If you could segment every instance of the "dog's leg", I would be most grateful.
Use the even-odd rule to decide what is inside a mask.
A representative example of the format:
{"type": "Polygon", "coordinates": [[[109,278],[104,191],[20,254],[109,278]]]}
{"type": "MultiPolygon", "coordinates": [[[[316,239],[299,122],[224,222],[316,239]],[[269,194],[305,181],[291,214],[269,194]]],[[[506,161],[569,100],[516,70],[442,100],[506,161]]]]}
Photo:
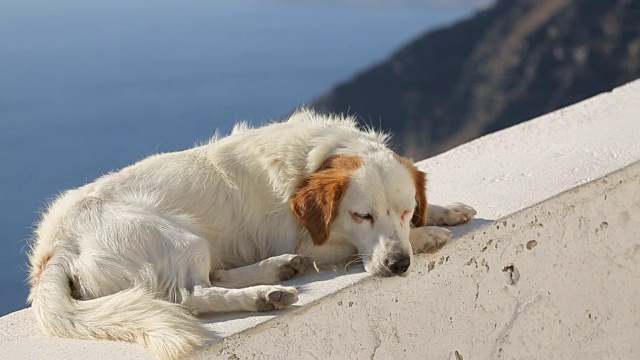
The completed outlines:
{"type": "Polygon", "coordinates": [[[423,226],[425,227],[413,228],[410,229],[410,242],[414,253],[419,253],[432,251],[444,245],[447,241],[451,239],[452,232],[444,228],[433,226],[423,226]]]}
{"type": "MultiPolygon", "coordinates": [[[[460,224],[469,220],[476,214],[476,210],[467,205],[457,203],[446,207],[430,204],[428,204],[428,224],[431,225],[447,226],[460,224]]],[[[442,246],[451,238],[452,234],[449,230],[436,226],[423,226],[425,227],[413,228],[410,231],[410,241],[414,252],[418,253],[432,251],[442,246]]]]}
{"type": "Polygon", "coordinates": [[[476,210],[469,206],[461,203],[457,203],[446,207],[430,204],[428,204],[428,225],[448,226],[461,224],[469,220],[477,214],[476,210]]]}
{"type": "Polygon", "coordinates": [[[285,308],[294,303],[298,300],[298,291],[292,287],[286,287],[274,285],[266,285],[249,287],[240,289],[230,289],[215,287],[197,285],[189,295],[181,303],[195,314],[215,313],[241,311],[266,311],[285,308]]]}
{"type": "Polygon", "coordinates": [[[312,267],[312,261],[309,257],[302,255],[285,254],[283,255],[272,257],[254,264],[234,269],[226,270],[217,270],[211,273],[210,277],[211,283],[215,286],[227,288],[241,288],[249,286],[274,284],[284,280],[288,280],[299,274],[303,273],[312,267]]]}
{"type": "Polygon", "coordinates": [[[240,311],[265,311],[284,308],[296,302],[298,293],[295,288],[272,285],[264,285],[232,289],[210,285],[210,262],[208,258],[202,261],[193,256],[184,256],[192,260],[189,266],[188,273],[190,274],[188,284],[193,284],[191,290],[186,292],[181,303],[196,314],[214,313],[240,311]]]}

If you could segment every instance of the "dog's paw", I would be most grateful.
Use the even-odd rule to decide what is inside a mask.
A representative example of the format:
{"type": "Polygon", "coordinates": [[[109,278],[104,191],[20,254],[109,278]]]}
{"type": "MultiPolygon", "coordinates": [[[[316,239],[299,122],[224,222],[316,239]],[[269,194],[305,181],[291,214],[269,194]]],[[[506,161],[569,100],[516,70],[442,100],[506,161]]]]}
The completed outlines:
{"type": "Polygon", "coordinates": [[[473,218],[478,212],[470,206],[460,203],[456,203],[445,207],[435,206],[429,208],[428,218],[429,216],[429,223],[440,226],[449,226],[461,224],[473,218]]]}
{"type": "Polygon", "coordinates": [[[312,267],[313,261],[310,257],[302,255],[282,255],[287,258],[278,266],[279,271],[278,275],[280,280],[288,280],[292,278],[297,275],[304,273],[312,267]]]}
{"type": "Polygon", "coordinates": [[[447,230],[447,229],[434,226],[424,226],[426,227],[412,228],[410,231],[410,239],[413,251],[419,253],[433,251],[439,248],[451,239],[452,235],[451,231],[447,230]]]}
{"type": "Polygon", "coordinates": [[[268,311],[278,309],[283,309],[298,301],[298,292],[294,287],[272,286],[265,286],[259,291],[256,303],[256,309],[259,311],[268,311]]]}
{"type": "Polygon", "coordinates": [[[260,265],[262,267],[267,267],[273,270],[276,274],[278,281],[288,280],[300,274],[304,273],[311,268],[312,268],[313,262],[311,258],[307,256],[301,255],[286,254],[267,259],[262,261],[260,265]]]}

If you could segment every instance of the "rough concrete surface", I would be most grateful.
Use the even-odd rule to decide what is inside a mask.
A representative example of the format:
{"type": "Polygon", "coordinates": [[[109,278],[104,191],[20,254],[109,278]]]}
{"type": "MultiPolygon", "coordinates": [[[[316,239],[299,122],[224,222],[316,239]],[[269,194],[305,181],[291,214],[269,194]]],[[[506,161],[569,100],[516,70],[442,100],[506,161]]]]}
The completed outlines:
{"type": "MultiPolygon", "coordinates": [[[[640,80],[623,87],[562,110],[479,139],[420,163],[429,175],[428,193],[431,202],[442,204],[459,201],[475,206],[479,217],[467,225],[452,228],[457,238],[438,253],[419,256],[408,277],[375,279],[357,269],[322,273],[292,281],[301,291],[300,302],[290,310],[258,314],[234,314],[204,319],[214,334],[209,345],[194,357],[234,359],[255,358],[378,358],[473,359],[496,358],[516,359],[539,358],[640,358],[640,126],[640,80]]],[[[36,326],[30,308],[0,317],[0,359],[151,359],[150,355],[137,346],[122,343],[48,338],[36,326]]]]}

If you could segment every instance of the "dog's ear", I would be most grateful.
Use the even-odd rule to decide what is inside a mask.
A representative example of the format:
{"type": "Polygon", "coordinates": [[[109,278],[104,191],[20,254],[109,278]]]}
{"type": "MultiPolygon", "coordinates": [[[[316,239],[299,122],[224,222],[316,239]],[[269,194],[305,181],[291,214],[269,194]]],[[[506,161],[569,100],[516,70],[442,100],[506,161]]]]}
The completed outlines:
{"type": "Polygon", "coordinates": [[[307,178],[292,198],[291,209],[297,220],[307,228],[315,244],[321,245],[329,239],[331,222],[337,216],[342,198],[351,178],[351,173],[362,164],[362,159],[356,156],[340,155],[334,155],[324,162],[318,171],[307,178]]]}
{"type": "Polygon", "coordinates": [[[414,227],[419,227],[426,226],[428,218],[427,210],[428,208],[426,192],[426,173],[419,170],[412,164],[412,173],[415,184],[416,192],[415,198],[416,202],[416,206],[414,212],[411,222],[414,227]]]}
{"type": "Polygon", "coordinates": [[[427,225],[428,217],[427,211],[428,207],[426,191],[426,174],[418,169],[411,160],[400,156],[396,154],[396,159],[406,167],[411,174],[414,181],[416,194],[415,195],[416,205],[411,223],[414,227],[421,227],[427,225]]]}
{"type": "Polygon", "coordinates": [[[348,182],[348,178],[344,176],[335,176],[335,171],[323,171],[323,172],[312,175],[298,191],[293,198],[291,204],[291,208],[298,221],[307,228],[315,244],[320,245],[326,242],[330,234],[330,224],[337,214],[340,201],[348,182]]]}

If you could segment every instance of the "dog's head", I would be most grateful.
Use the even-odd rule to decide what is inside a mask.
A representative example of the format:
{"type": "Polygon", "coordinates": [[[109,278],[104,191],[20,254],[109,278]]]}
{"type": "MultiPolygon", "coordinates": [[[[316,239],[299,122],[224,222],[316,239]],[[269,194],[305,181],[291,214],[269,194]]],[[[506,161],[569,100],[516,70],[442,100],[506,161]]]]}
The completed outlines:
{"type": "Polygon", "coordinates": [[[385,276],[399,275],[407,272],[412,260],[412,252],[409,236],[411,226],[425,226],[427,216],[426,175],[415,167],[411,161],[400,157],[391,151],[381,151],[366,155],[335,155],[326,160],[318,170],[306,179],[292,199],[291,208],[296,217],[308,230],[315,244],[321,245],[327,242],[345,243],[353,246],[354,251],[362,260],[367,271],[376,275],[385,276]]]}

